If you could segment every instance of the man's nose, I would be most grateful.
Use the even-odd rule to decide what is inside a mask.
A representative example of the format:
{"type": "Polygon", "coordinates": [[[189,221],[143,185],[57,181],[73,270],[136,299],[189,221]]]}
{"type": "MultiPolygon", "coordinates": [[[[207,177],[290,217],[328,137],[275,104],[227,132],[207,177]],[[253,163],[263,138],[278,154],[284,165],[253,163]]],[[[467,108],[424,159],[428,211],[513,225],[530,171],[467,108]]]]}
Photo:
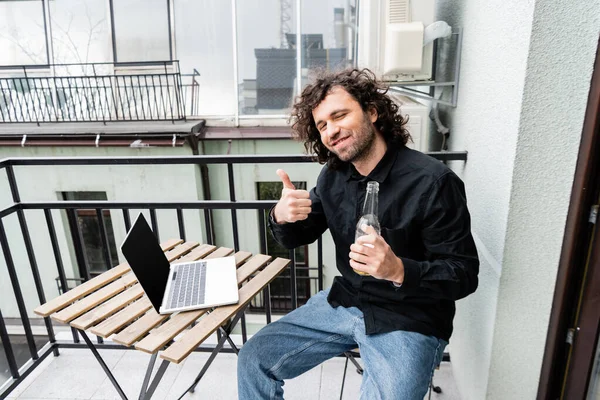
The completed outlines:
{"type": "Polygon", "coordinates": [[[329,121],[327,124],[327,128],[326,132],[329,137],[333,137],[338,134],[340,130],[339,126],[332,121],[329,121]]]}

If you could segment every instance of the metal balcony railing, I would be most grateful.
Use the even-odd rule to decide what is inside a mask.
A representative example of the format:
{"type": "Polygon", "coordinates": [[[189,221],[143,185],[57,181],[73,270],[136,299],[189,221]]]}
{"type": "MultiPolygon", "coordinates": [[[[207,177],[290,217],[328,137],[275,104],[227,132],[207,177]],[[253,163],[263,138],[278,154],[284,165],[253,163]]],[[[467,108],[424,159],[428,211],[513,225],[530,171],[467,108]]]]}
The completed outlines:
{"type": "MultiPolygon", "coordinates": [[[[53,250],[54,260],[42,260],[46,267],[56,268],[49,286],[54,285],[55,277],[61,293],[91,276],[82,252],[81,231],[78,223],[69,223],[62,234],[70,230],[76,263],[84,276],[74,279],[66,276],[63,258],[66,254],[61,253],[53,211],[63,211],[71,222],[77,210],[83,210],[97,218],[101,254],[107,268],[111,268],[113,264],[107,238],[107,228],[104,217],[106,210],[119,210],[123,217],[123,226],[113,226],[114,229],[128,230],[131,223],[130,210],[145,210],[149,212],[153,230],[159,237],[160,229],[156,210],[172,210],[180,238],[186,240],[186,227],[183,215],[183,210],[201,210],[204,214],[206,242],[213,245],[215,231],[211,214],[212,210],[230,210],[234,250],[239,250],[240,234],[259,238],[260,253],[267,254],[265,211],[275,204],[275,200],[249,201],[236,201],[234,165],[251,164],[311,163],[313,159],[307,156],[242,155],[234,156],[117,157],[35,158],[11,158],[0,160],[0,172],[5,172],[12,203],[0,210],[0,248],[7,270],[27,344],[31,361],[23,367],[18,365],[4,318],[0,310],[0,337],[12,379],[0,386],[0,398],[9,393],[50,354],[58,355],[59,348],[86,347],[85,343],[80,343],[77,332],[72,329],[73,342],[61,342],[56,340],[53,323],[50,318],[44,318],[45,332],[50,344],[40,349],[33,332],[28,310],[25,304],[22,283],[24,277],[35,286],[39,305],[48,301],[44,292],[44,284],[48,287],[49,282],[43,282],[40,272],[29,226],[35,217],[48,228],[35,232],[35,243],[47,242],[44,247],[53,250]],[[95,165],[109,167],[140,165],[226,165],[230,200],[203,200],[180,202],[148,201],[55,201],[33,202],[21,199],[17,177],[29,177],[22,169],[33,166],[44,167],[71,166],[76,167],[95,165]],[[238,225],[237,210],[255,210],[258,218],[258,232],[249,232],[247,227],[238,225]],[[9,222],[22,233],[8,237],[6,227],[9,222]],[[21,265],[15,261],[27,258],[29,265],[21,265]],[[25,254],[15,257],[18,252],[24,250],[25,254]]],[[[296,308],[306,295],[298,292],[302,278],[311,280],[312,294],[323,289],[323,254],[322,238],[317,241],[317,264],[311,266],[312,273],[302,273],[302,269],[309,269],[306,261],[302,264],[296,262],[296,249],[289,251],[289,257],[292,261],[287,270],[278,278],[287,281],[283,286],[289,293],[271,293],[269,286],[254,301],[254,309],[265,313],[267,323],[271,322],[273,305],[285,303],[288,310],[296,308]]],[[[441,160],[466,160],[467,152],[443,152],[429,154],[441,160]]],[[[240,322],[243,341],[246,340],[247,321],[243,316],[240,322]]],[[[97,348],[125,348],[114,344],[104,344],[99,337],[97,348]]],[[[196,351],[212,351],[211,347],[199,347],[196,351]]]]}
{"type": "Polygon", "coordinates": [[[199,86],[197,78],[199,74],[196,70],[191,74],[181,74],[178,61],[166,61],[158,63],[129,63],[125,66],[109,63],[54,64],[44,66],[33,66],[0,67],[0,122],[11,123],[78,122],[142,121],[170,121],[185,120],[186,116],[196,112],[198,102],[199,86]],[[186,111],[186,100],[191,105],[186,111]],[[186,83],[181,80],[184,76],[186,83]]]}

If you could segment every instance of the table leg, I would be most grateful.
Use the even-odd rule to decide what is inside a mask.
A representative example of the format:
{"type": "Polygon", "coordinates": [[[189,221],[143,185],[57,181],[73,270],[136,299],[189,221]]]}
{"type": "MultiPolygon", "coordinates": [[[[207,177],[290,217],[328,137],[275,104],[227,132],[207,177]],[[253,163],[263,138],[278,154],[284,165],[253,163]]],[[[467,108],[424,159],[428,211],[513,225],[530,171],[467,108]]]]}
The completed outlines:
{"type": "Polygon", "coordinates": [[[157,372],[150,385],[150,386],[144,396],[143,399],[150,399],[152,396],[157,387],[165,373],[170,363],[169,361],[165,360],[163,360],[157,372]]]}
{"type": "Polygon", "coordinates": [[[95,347],[92,342],[84,331],[78,329],[78,331],[85,341],[87,345],[90,349],[98,361],[111,382],[119,394],[122,399],[127,400],[126,396],[108,367],[104,361],[95,347]]]}
{"type": "Polygon", "coordinates": [[[148,365],[147,369],[142,385],[138,399],[143,400],[145,396],[150,379],[153,369],[158,353],[157,353],[152,354],[152,355],[148,365]]]}
{"type": "Polygon", "coordinates": [[[222,348],[226,340],[230,343],[237,355],[238,351],[237,348],[229,336],[230,333],[245,312],[246,307],[238,312],[234,318],[228,325],[224,330],[221,326],[219,330],[222,334],[220,339],[200,372],[192,384],[178,399],[179,400],[183,398],[187,392],[193,393],[197,385],[210,366],[216,356],[222,348]]]}

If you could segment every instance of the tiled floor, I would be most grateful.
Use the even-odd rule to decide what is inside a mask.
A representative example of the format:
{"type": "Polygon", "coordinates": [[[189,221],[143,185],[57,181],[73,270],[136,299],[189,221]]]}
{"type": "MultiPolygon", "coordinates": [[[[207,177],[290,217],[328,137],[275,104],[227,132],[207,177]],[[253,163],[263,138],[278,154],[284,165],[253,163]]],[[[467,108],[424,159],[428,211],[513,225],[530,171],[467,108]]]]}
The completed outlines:
{"type": "MultiPolygon", "coordinates": [[[[8,395],[8,399],[120,399],[116,391],[89,350],[85,349],[61,349],[60,357],[48,356],[13,392],[8,395]]],[[[345,359],[337,357],[294,379],[285,383],[285,399],[303,399],[339,399],[345,359]]],[[[236,374],[237,357],[230,353],[223,353],[218,355],[193,394],[186,395],[183,399],[237,399],[236,374]]],[[[100,350],[102,356],[125,392],[128,398],[137,398],[150,355],[138,351],[118,350],[100,350]]],[[[180,365],[170,364],[152,399],[177,399],[193,381],[195,377],[208,357],[209,353],[194,353],[180,365]]],[[[433,393],[432,399],[459,400],[453,379],[450,364],[444,363],[435,376],[435,383],[443,388],[440,395],[433,393]]],[[[344,391],[344,399],[358,399],[361,377],[350,363],[348,370],[344,391]]],[[[156,361],[155,370],[160,365],[160,358],[156,361]]]]}

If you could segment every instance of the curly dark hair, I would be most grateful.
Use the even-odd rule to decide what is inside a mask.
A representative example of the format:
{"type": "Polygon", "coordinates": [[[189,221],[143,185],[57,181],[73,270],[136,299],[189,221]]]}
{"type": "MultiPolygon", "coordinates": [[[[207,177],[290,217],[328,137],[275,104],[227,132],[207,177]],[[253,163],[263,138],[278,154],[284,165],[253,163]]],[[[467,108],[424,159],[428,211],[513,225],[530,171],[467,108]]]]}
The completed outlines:
{"type": "Polygon", "coordinates": [[[316,71],[316,78],[313,83],[306,86],[293,105],[290,118],[293,122],[292,129],[297,139],[304,142],[304,147],[309,154],[315,154],[317,161],[322,164],[328,163],[333,169],[339,168],[343,163],[338,157],[324,146],[314,120],[312,112],[335,87],[341,87],[353,97],[360,105],[364,113],[374,107],[378,114],[378,118],[374,124],[388,144],[396,144],[405,145],[411,138],[406,126],[408,118],[400,115],[398,105],[387,95],[388,87],[376,79],[375,74],[368,69],[359,69],[353,68],[336,72],[316,71]]]}

